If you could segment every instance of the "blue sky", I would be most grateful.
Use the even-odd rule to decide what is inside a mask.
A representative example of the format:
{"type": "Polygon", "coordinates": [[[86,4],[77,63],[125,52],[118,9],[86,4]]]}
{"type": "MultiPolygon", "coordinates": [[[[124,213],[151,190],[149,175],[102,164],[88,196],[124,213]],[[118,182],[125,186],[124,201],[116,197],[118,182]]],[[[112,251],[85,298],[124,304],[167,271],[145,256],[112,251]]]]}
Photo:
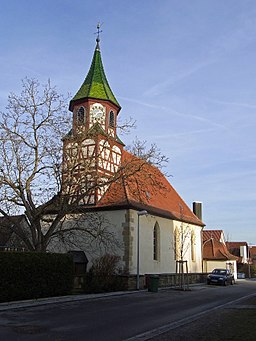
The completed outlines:
{"type": "Polygon", "coordinates": [[[102,21],[101,50],[105,71],[111,87],[122,107],[120,118],[124,119],[132,116],[136,121],[137,130],[121,138],[128,144],[137,136],[151,143],[155,142],[170,160],[166,170],[171,175],[170,182],[190,207],[194,200],[203,201],[203,218],[207,229],[223,229],[228,239],[234,241],[246,241],[256,245],[255,219],[256,193],[256,95],[256,2],[252,0],[115,0],[111,1],[69,0],[1,0],[0,41],[1,46],[0,65],[0,110],[4,109],[8,92],[20,92],[21,79],[27,76],[36,78],[43,84],[49,77],[61,93],[74,95],[88,71],[95,46],[95,34],[97,22],[102,21]]]}

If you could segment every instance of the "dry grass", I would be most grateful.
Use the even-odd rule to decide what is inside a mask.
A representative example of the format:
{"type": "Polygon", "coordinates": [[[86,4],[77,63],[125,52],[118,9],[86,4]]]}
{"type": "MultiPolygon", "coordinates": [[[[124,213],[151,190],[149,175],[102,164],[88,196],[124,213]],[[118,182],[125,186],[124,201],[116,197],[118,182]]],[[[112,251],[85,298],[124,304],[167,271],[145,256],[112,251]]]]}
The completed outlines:
{"type": "Polygon", "coordinates": [[[221,309],[210,313],[202,317],[202,318],[187,325],[170,331],[153,339],[154,340],[168,341],[172,340],[177,341],[181,340],[184,341],[209,341],[218,341],[235,340],[252,341],[256,340],[256,296],[247,301],[245,301],[240,304],[233,307],[221,309]],[[249,308],[245,308],[246,305],[255,305],[255,307],[249,308]]]}

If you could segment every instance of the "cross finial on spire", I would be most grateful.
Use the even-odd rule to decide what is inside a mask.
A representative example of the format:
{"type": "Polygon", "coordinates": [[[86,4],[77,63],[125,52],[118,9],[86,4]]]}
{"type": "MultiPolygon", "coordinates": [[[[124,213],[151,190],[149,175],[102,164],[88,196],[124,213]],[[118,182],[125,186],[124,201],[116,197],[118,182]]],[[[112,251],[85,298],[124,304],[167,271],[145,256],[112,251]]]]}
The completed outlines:
{"type": "Polygon", "coordinates": [[[102,32],[101,28],[102,24],[99,22],[98,21],[97,28],[97,32],[94,33],[98,35],[97,36],[96,40],[97,44],[96,49],[100,50],[98,49],[100,49],[99,45],[100,39],[100,33],[102,32]]]}

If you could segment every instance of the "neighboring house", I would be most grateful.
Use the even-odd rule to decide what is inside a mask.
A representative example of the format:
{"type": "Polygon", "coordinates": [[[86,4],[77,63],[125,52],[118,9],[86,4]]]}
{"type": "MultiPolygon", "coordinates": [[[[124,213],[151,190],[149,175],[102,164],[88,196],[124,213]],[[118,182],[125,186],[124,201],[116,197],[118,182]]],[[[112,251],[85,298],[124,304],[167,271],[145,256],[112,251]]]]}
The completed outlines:
{"type": "Polygon", "coordinates": [[[223,230],[204,230],[203,233],[203,239],[204,241],[208,240],[212,238],[224,244],[225,244],[225,238],[223,230]]]}
{"type": "Polygon", "coordinates": [[[249,249],[250,257],[252,264],[256,265],[256,246],[250,246],[249,249]]]}
{"type": "MultiPolygon", "coordinates": [[[[140,270],[141,275],[152,273],[158,274],[175,272],[176,260],[180,260],[180,251],[183,247],[184,255],[183,259],[188,261],[189,272],[202,272],[202,251],[201,233],[204,223],[192,211],[174,189],[163,174],[154,166],[124,150],[124,143],[117,137],[117,117],[121,108],[108,84],[101,59],[99,43],[99,37],[97,43],[90,69],[84,82],[77,93],[71,101],[69,107],[73,114],[72,129],[63,140],[63,180],[64,194],[79,195],[83,190],[87,195],[80,202],[75,213],[79,215],[87,212],[96,212],[107,218],[111,223],[111,229],[120,242],[118,253],[121,257],[122,267],[130,274],[136,274],[137,268],[138,242],[138,228],[139,230],[140,270]],[[116,174],[120,168],[125,170],[129,166],[130,176],[119,176],[115,182],[109,185],[96,187],[88,194],[88,186],[92,178],[83,171],[90,162],[90,171],[97,175],[97,181],[102,185],[105,180],[116,174]],[[75,157],[79,157],[79,167],[73,167],[75,157]],[[140,213],[144,210],[148,211],[147,216],[140,213]],[[132,167],[134,167],[134,173],[131,177],[132,167]]],[[[94,255],[89,255],[85,246],[84,251],[89,259],[94,255]]],[[[54,214],[57,208],[52,208],[49,214],[54,214]]]]}
{"type": "Polygon", "coordinates": [[[235,279],[237,278],[237,262],[238,258],[230,253],[227,248],[224,238],[224,234],[222,230],[203,230],[203,246],[202,250],[203,256],[203,272],[210,272],[216,268],[221,268],[230,269],[234,275],[235,279]]]}
{"type": "Polygon", "coordinates": [[[12,250],[14,249],[21,250],[25,250],[26,248],[24,244],[20,239],[15,232],[17,230],[17,226],[23,226],[25,230],[26,222],[26,220],[24,215],[18,215],[16,216],[5,217],[1,216],[0,219],[0,251],[12,250]]]}
{"type": "Polygon", "coordinates": [[[249,260],[249,247],[247,243],[248,242],[226,242],[227,247],[230,253],[238,257],[238,264],[248,264],[249,260]]]}

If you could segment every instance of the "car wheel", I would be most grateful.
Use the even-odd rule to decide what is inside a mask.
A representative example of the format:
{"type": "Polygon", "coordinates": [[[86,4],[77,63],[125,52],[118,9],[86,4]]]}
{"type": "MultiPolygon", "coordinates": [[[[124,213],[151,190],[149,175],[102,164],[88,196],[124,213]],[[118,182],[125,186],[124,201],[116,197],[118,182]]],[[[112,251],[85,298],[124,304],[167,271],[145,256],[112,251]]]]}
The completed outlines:
{"type": "Polygon", "coordinates": [[[227,285],[227,281],[226,280],[223,282],[223,286],[226,286],[227,285]]]}

